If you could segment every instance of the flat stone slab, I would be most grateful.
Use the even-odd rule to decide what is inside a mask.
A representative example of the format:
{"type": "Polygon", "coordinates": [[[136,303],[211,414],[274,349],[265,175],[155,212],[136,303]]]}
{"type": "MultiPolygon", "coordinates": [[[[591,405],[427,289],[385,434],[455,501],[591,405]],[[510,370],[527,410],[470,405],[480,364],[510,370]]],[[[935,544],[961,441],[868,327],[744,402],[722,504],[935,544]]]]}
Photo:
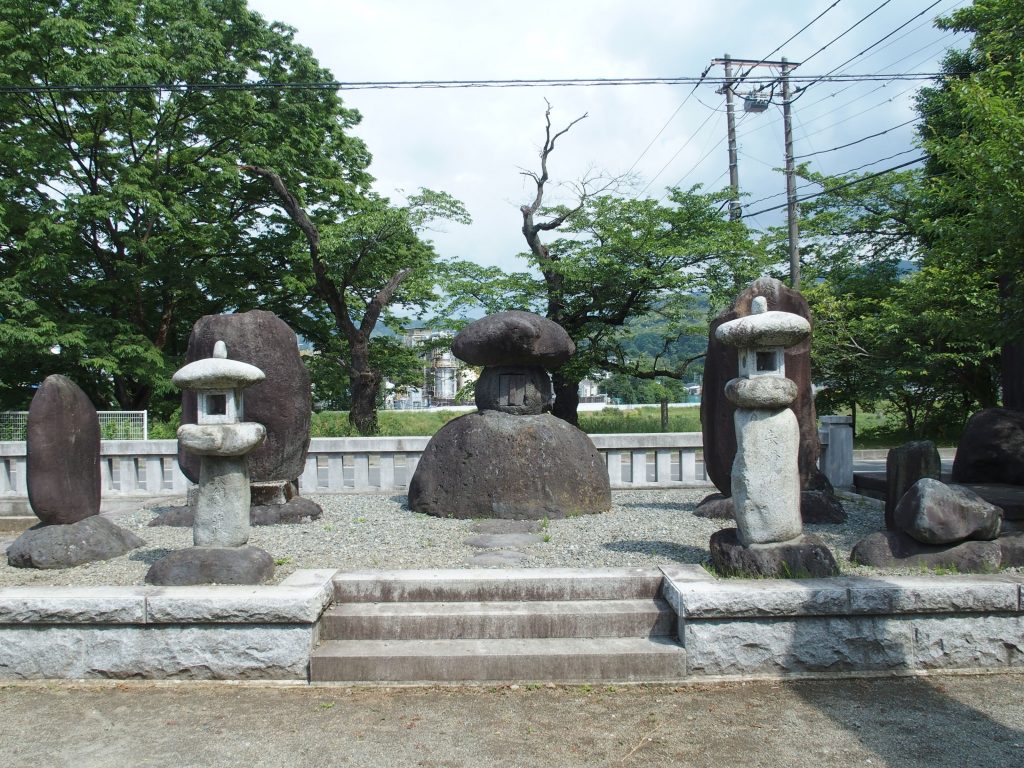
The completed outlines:
{"type": "Polygon", "coordinates": [[[506,533],[502,534],[483,534],[467,539],[465,543],[469,546],[484,549],[513,548],[523,546],[529,546],[544,542],[542,537],[532,533],[506,533]]]}
{"type": "Polygon", "coordinates": [[[208,584],[257,584],[270,580],[274,571],[274,562],[270,554],[256,547],[193,547],[170,553],[153,564],[145,578],[148,584],[174,586],[208,584]]]}
{"type": "MultiPolygon", "coordinates": [[[[250,524],[257,526],[288,524],[300,524],[313,521],[322,516],[322,508],[311,500],[300,497],[295,497],[283,504],[253,505],[250,509],[250,524]]],[[[159,513],[147,524],[151,526],[193,527],[195,512],[190,505],[179,506],[153,508],[159,513]]]]}
{"type": "Polygon", "coordinates": [[[858,542],[851,553],[851,560],[857,563],[879,567],[916,567],[937,569],[948,568],[963,573],[991,573],[1001,568],[1002,553],[999,541],[968,541],[954,545],[932,545],[924,544],[899,531],[885,531],[871,534],[858,542]]]}
{"type": "Polygon", "coordinates": [[[527,533],[539,532],[541,525],[540,521],[530,520],[512,520],[493,518],[495,519],[483,519],[475,521],[470,527],[473,532],[484,534],[527,533]]]}
{"type": "Polygon", "coordinates": [[[501,549],[488,551],[472,556],[468,561],[470,565],[479,566],[513,566],[521,564],[528,556],[524,553],[510,549],[501,549]]]}

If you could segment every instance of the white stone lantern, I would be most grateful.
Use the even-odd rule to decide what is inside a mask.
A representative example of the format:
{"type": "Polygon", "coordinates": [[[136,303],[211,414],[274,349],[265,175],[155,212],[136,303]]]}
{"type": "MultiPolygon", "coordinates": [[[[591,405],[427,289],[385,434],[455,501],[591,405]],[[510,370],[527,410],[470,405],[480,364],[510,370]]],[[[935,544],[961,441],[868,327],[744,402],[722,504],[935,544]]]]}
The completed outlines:
{"type": "Polygon", "coordinates": [[[241,361],[229,360],[224,342],[217,341],[211,358],[194,361],[177,371],[172,378],[174,385],[197,392],[198,414],[197,423],[181,425],[176,434],[184,450],[201,456],[199,485],[193,529],[194,545],[204,547],[240,547],[248,542],[250,495],[249,476],[246,455],[265,439],[266,431],[262,424],[244,421],[243,389],[264,379],[265,375],[259,368],[241,361]]]}
{"type": "Polygon", "coordinates": [[[798,395],[795,382],[785,377],[784,353],[786,348],[798,344],[810,334],[810,324],[805,318],[788,312],[768,311],[765,296],[753,298],[750,315],[722,324],[716,331],[716,338],[724,344],[738,348],[740,375],[726,384],[725,396],[738,407],[734,415],[737,449],[732,471],[732,495],[739,540],[744,547],[790,541],[801,536],[799,463],[799,427],[796,416],[789,407],[798,395]]]}

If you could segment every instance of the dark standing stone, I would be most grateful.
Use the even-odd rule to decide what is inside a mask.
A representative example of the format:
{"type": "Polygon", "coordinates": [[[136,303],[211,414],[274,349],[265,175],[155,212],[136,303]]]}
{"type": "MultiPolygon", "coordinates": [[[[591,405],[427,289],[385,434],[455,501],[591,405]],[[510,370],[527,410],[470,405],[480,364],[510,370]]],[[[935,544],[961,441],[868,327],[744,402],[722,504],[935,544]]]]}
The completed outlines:
{"type": "Polygon", "coordinates": [[[908,490],[922,478],[941,479],[941,461],[939,453],[933,441],[913,441],[889,450],[887,454],[886,474],[885,527],[889,529],[896,529],[893,515],[897,505],[908,490]]]}
{"type": "Polygon", "coordinates": [[[507,311],[486,316],[471,323],[455,336],[452,346],[453,355],[468,363],[483,366],[507,365],[540,366],[550,370],[558,367],[568,360],[575,351],[575,346],[568,334],[560,325],[548,319],[532,313],[520,311],[507,311]]]}
{"type": "Polygon", "coordinates": [[[908,568],[951,569],[964,573],[989,573],[1000,569],[1002,557],[999,541],[968,541],[954,545],[932,545],[924,544],[899,531],[881,531],[869,535],[856,544],[851,553],[851,562],[870,566],[886,568],[908,568]]]}
{"type": "Polygon", "coordinates": [[[922,478],[905,493],[894,510],[894,527],[925,544],[937,545],[958,543],[968,539],[983,540],[992,540],[998,537],[1002,520],[1002,510],[987,502],[967,487],[956,485],[947,485],[936,479],[922,478]]]}
{"type": "Polygon", "coordinates": [[[551,415],[517,416],[490,410],[459,417],[442,427],[427,445],[409,487],[408,502],[412,510],[440,517],[529,519],[556,518],[607,511],[610,507],[610,486],[605,460],[584,432],[551,415]]]}
{"type": "Polygon", "coordinates": [[[187,549],[174,551],[154,563],[146,574],[145,581],[150,584],[166,586],[178,586],[204,584],[260,584],[272,578],[274,571],[274,561],[269,553],[254,547],[223,548],[219,547],[192,547],[187,549]]]}
{"type": "MultiPolygon", "coordinates": [[[[733,418],[736,406],[727,400],[724,389],[727,382],[738,376],[738,358],[736,349],[724,345],[715,338],[715,330],[725,322],[751,314],[751,302],[755,296],[766,296],[769,311],[783,311],[799,315],[811,322],[811,312],[802,294],[787,287],[774,278],[760,278],[739,294],[731,307],[721,312],[710,324],[701,400],[701,416],[705,464],[709,478],[724,495],[731,496],[731,472],[736,450],[736,439],[733,418]]],[[[820,452],[810,370],[810,337],[807,340],[785,350],[786,377],[794,381],[798,392],[797,399],[791,407],[797,417],[800,430],[800,446],[798,459],[802,489],[819,485],[817,464],[820,452]]],[[[835,505],[840,505],[832,492],[835,505]]]]}
{"type": "MultiPolygon", "coordinates": [[[[203,316],[194,326],[189,339],[185,362],[211,357],[216,340],[225,341],[229,358],[255,365],[266,374],[264,381],[246,389],[244,395],[244,420],[264,424],[267,432],[266,440],[248,455],[250,482],[292,481],[303,473],[309,442],[312,405],[309,374],[299,354],[296,336],[286,323],[271,312],[255,310],[246,313],[203,316]]],[[[199,482],[199,456],[179,450],[179,463],[184,474],[193,482],[199,482]]],[[[195,424],[197,419],[196,392],[186,390],[182,394],[182,424],[195,424]]]]}
{"type": "Polygon", "coordinates": [[[1024,411],[1004,408],[993,408],[980,411],[970,418],[959,441],[952,471],[952,482],[962,484],[1001,484],[1024,485],[1024,411]]]}
{"type": "Polygon", "coordinates": [[[51,375],[44,380],[31,401],[27,423],[27,488],[30,505],[41,521],[47,524],[64,524],[73,523],[98,514],[101,500],[100,449],[100,430],[96,409],[82,390],[71,380],[61,375],[51,375]]]}
{"type": "Polygon", "coordinates": [[[835,576],[839,574],[838,566],[830,550],[817,536],[806,534],[793,541],[744,547],[739,541],[736,528],[727,528],[716,532],[711,536],[709,544],[712,562],[717,570],[723,574],[767,578],[814,578],[835,576]]]}
{"type": "Polygon", "coordinates": [[[804,523],[819,524],[833,524],[842,523],[847,520],[847,514],[835,494],[832,484],[822,472],[814,472],[808,477],[806,486],[801,493],[801,518],[804,523]]]}
{"type": "Polygon", "coordinates": [[[56,569],[67,568],[90,562],[110,559],[122,555],[131,550],[145,545],[144,541],[134,534],[117,526],[104,517],[94,515],[74,523],[59,525],[39,525],[23,533],[7,550],[8,564],[13,567],[23,568],[56,569]]]}

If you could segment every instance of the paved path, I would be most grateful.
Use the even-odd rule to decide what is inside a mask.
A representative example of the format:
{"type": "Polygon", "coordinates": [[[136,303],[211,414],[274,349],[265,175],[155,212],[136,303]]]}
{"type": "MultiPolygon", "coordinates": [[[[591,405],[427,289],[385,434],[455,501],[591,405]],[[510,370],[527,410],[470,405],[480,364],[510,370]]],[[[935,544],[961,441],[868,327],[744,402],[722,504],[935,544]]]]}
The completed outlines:
{"type": "Polygon", "coordinates": [[[1024,765],[1024,675],[977,676],[761,683],[663,687],[374,688],[131,683],[114,685],[37,684],[0,686],[0,764],[7,768],[127,766],[358,766],[362,768],[524,766],[676,766],[829,768],[858,766],[1007,768],[1024,765]]]}

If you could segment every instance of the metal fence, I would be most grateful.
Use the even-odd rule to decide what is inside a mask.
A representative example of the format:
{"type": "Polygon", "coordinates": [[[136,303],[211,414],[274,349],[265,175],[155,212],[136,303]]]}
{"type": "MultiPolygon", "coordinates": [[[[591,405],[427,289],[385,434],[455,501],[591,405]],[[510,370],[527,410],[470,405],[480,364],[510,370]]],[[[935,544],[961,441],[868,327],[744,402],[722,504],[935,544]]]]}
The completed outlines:
{"type": "MultiPolygon", "coordinates": [[[[143,411],[98,411],[101,438],[107,440],[148,440],[148,411],[143,411]]],[[[26,439],[27,411],[1,411],[0,416],[0,441],[22,441],[26,439]]]]}

